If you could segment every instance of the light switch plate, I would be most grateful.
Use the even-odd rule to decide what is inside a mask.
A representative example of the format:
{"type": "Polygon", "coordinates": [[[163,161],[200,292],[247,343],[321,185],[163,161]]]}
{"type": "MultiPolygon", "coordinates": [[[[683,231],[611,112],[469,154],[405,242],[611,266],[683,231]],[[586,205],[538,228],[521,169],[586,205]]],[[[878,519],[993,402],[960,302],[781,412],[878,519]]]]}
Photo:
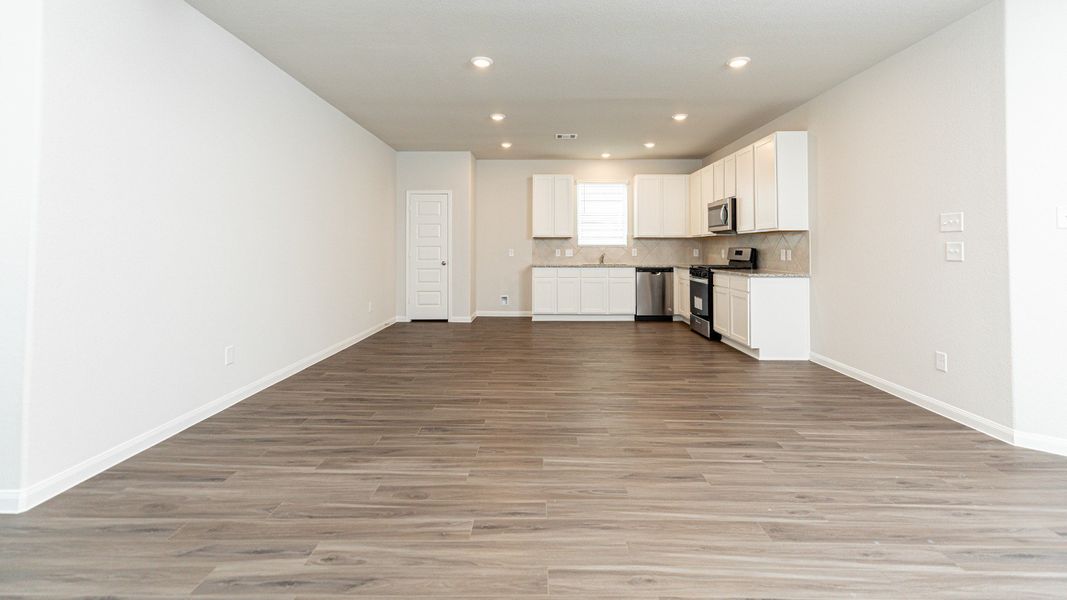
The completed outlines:
{"type": "Polygon", "coordinates": [[[509,247],[508,252],[508,256],[510,257],[514,257],[514,249],[510,249],[509,247]]]}
{"type": "Polygon", "coordinates": [[[700,252],[698,248],[693,248],[692,251],[692,256],[695,257],[699,257],[700,252]]]}
{"type": "Polygon", "coordinates": [[[964,242],[946,242],[945,247],[945,260],[952,262],[964,262],[964,242]]]}
{"type": "Polygon", "coordinates": [[[792,250],[787,248],[786,253],[786,261],[792,261],[793,259],[792,254],[792,250]]]}
{"type": "Polygon", "coordinates": [[[940,371],[944,372],[948,372],[948,357],[946,353],[939,351],[935,351],[935,368],[940,371]]]}
{"type": "Polygon", "coordinates": [[[573,249],[566,249],[565,252],[565,256],[568,257],[573,257],[573,249]]]}
{"type": "Polygon", "coordinates": [[[557,257],[561,256],[561,250],[559,249],[555,249],[555,256],[557,257]]]}
{"type": "Polygon", "coordinates": [[[638,255],[638,251],[636,247],[635,247],[631,249],[631,255],[635,257],[638,255]]]}
{"type": "Polygon", "coordinates": [[[964,231],[964,214],[961,212],[954,212],[950,213],[940,213],[940,232],[960,232],[964,231]]]}
{"type": "Polygon", "coordinates": [[[787,259],[787,254],[786,249],[780,249],[780,260],[782,261],[786,261],[787,259]]]}
{"type": "Polygon", "coordinates": [[[224,366],[232,365],[235,361],[235,347],[232,345],[224,347],[224,366]]]}
{"type": "Polygon", "coordinates": [[[1057,207],[1057,227],[1060,229],[1067,229],[1067,205],[1062,205],[1057,207]]]}

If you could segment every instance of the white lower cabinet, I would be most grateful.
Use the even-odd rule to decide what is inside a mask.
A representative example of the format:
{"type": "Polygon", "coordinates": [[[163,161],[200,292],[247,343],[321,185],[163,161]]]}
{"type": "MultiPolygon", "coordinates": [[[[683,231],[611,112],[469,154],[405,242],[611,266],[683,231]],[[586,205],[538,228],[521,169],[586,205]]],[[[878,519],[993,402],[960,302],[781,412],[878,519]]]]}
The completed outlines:
{"type": "Polygon", "coordinates": [[[762,360],[808,360],[810,351],[809,280],[805,277],[753,277],[715,273],[713,277],[713,328],[728,343],[762,360]]]}
{"type": "Polygon", "coordinates": [[[608,314],[608,286],[607,269],[595,268],[581,268],[580,314],[608,314]]]}
{"type": "Polygon", "coordinates": [[[691,311],[690,283],[687,269],[683,267],[676,267],[674,270],[673,310],[675,316],[687,321],[689,320],[691,311]]]}
{"type": "Polygon", "coordinates": [[[533,320],[632,320],[635,312],[636,296],[635,268],[605,267],[571,267],[549,268],[538,267],[533,269],[533,320]]]}

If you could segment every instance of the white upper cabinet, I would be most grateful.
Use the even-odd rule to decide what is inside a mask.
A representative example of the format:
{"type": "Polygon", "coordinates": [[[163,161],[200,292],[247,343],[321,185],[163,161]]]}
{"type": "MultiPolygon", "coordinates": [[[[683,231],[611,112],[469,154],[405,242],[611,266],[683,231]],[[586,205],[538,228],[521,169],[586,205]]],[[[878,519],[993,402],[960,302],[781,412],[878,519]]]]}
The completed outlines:
{"type": "Polygon", "coordinates": [[[723,193],[725,198],[736,197],[736,155],[732,155],[723,159],[724,167],[724,188],[723,193]]]}
{"type": "Polygon", "coordinates": [[[569,175],[533,175],[532,190],[532,237],[573,237],[575,226],[574,177],[569,175]]]}
{"type": "Polygon", "coordinates": [[[634,175],[634,237],[684,237],[688,236],[689,205],[688,176],[683,174],[671,175],[634,175]]]}
{"type": "Polygon", "coordinates": [[[755,210],[753,162],[753,146],[748,146],[735,153],[736,169],[736,202],[735,213],[736,229],[739,233],[755,231],[755,210]]]}
{"type": "Polygon", "coordinates": [[[689,236],[701,236],[707,234],[707,227],[706,223],[707,215],[702,203],[701,192],[701,174],[698,170],[689,176],[689,236]]]}
{"type": "Polygon", "coordinates": [[[807,132],[777,132],[756,142],[753,147],[754,215],[754,230],[759,231],[790,230],[808,230],[808,149],[807,132]]]}
{"type": "Polygon", "coordinates": [[[718,201],[725,198],[724,191],[724,159],[720,159],[711,165],[713,173],[713,200],[718,201]]]}
{"type": "MultiPolygon", "coordinates": [[[[715,201],[714,194],[715,183],[714,178],[714,165],[709,165],[698,171],[701,175],[701,201],[706,213],[706,206],[715,201]]],[[[706,222],[706,214],[704,219],[706,222]]]]}

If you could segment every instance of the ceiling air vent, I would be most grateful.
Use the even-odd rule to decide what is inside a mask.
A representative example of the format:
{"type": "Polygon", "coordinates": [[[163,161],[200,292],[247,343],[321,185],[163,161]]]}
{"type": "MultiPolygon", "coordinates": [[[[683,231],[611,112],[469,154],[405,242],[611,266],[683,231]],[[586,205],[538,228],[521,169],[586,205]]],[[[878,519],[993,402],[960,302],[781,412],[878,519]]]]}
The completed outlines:
{"type": "Polygon", "coordinates": [[[558,133],[554,135],[556,140],[576,140],[579,136],[575,133],[558,133]]]}

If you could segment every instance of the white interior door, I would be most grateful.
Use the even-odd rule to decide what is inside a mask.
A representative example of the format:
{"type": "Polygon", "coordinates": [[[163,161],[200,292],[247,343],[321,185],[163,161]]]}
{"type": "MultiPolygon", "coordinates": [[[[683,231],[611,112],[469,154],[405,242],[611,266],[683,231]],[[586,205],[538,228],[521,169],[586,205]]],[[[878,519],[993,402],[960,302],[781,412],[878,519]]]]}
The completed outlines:
{"type": "Polygon", "coordinates": [[[408,192],[408,316],[412,319],[448,319],[449,282],[448,271],[449,247],[449,210],[451,192],[408,192]]]}

